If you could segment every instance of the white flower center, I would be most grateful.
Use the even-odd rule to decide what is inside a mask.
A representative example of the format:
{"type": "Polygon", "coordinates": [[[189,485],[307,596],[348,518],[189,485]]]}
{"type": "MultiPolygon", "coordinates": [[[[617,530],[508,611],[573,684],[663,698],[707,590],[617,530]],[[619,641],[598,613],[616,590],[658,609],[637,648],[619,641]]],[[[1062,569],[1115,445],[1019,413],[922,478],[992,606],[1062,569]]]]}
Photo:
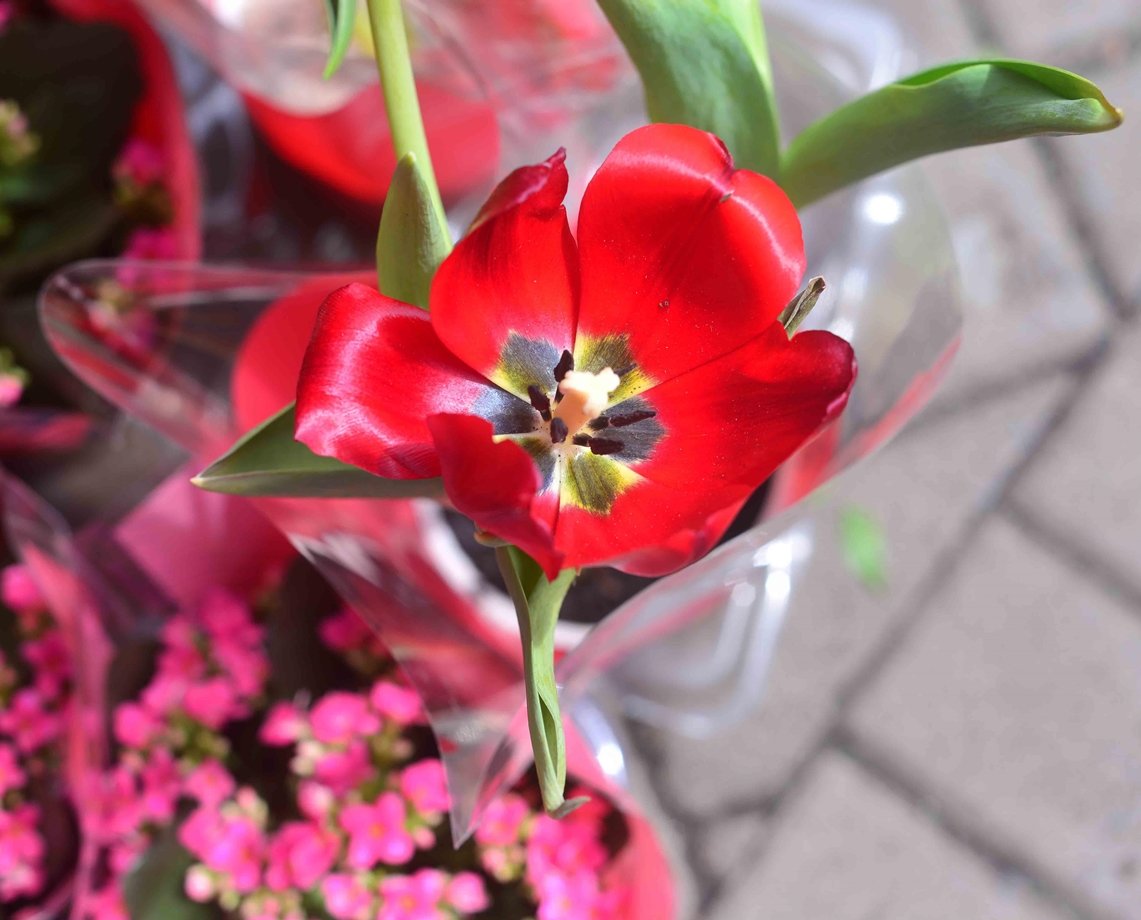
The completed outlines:
{"type": "Polygon", "coordinates": [[[573,436],[585,425],[603,413],[609,404],[609,397],[619,386],[620,378],[609,366],[598,372],[568,370],[557,386],[562,398],[554,407],[553,416],[563,421],[569,434],[573,436]]]}

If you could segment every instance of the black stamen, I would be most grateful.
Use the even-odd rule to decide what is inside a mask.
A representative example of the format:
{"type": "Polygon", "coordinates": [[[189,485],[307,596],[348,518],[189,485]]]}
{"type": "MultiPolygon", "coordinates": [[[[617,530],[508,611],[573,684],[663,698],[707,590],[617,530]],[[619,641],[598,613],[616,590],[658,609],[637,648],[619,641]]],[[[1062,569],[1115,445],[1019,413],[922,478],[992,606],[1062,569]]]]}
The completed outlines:
{"type": "Polygon", "coordinates": [[[600,416],[589,422],[589,427],[593,430],[602,430],[606,428],[610,425],[610,419],[600,416]]]}
{"type": "Polygon", "coordinates": [[[561,443],[567,438],[569,431],[565,422],[560,418],[553,418],[550,423],[550,435],[552,443],[561,443]]]}
{"type": "Polygon", "coordinates": [[[548,396],[536,385],[530,385],[528,388],[528,394],[531,404],[540,414],[544,421],[550,421],[551,417],[550,412],[550,401],[548,396]]]}
{"type": "Polygon", "coordinates": [[[553,371],[556,383],[561,381],[565,376],[568,371],[574,370],[575,363],[573,356],[568,350],[564,350],[560,358],[553,371]]]}
{"type": "Polygon", "coordinates": [[[621,378],[636,368],[636,362],[630,362],[618,368],[612,368],[614,373],[621,378]]]}
{"type": "Polygon", "coordinates": [[[598,455],[606,455],[620,452],[624,447],[623,443],[617,440],[601,438],[590,438],[589,445],[591,452],[598,455]]]}
{"type": "Polygon", "coordinates": [[[578,446],[589,446],[591,439],[592,438],[588,435],[580,433],[573,436],[572,443],[578,446]]]}
{"type": "Polygon", "coordinates": [[[630,425],[656,417],[656,412],[653,410],[640,410],[634,412],[618,415],[610,416],[607,420],[611,427],[622,427],[630,425]]]}

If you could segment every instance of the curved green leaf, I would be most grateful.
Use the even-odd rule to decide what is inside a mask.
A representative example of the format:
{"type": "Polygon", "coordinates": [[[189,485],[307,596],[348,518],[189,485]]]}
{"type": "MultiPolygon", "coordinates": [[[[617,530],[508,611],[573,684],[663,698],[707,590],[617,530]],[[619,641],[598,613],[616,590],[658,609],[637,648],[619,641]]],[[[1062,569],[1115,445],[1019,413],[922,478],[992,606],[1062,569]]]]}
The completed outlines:
{"type": "Polygon", "coordinates": [[[451,241],[446,224],[439,220],[430,189],[413,153],[407,153],[397,164],[384,204],[379,225],[376,252],[380,292],[395,299],[427,308],[431,281],[439,265],[451,250],[451,241]]]}
{"type": "Polygon", "coordinates": [[[332,77],[340,67],[351,44],[357,12],[357,0],[324,0],[331,34],[331,47],[324,74],[325,79],[332,77]]]}
{"type": "Polygon", "coordinates": [[[623,43],[642,79],[648,113],[653,121],[687,124],[715,133],[724,140],[737,165],[775,177],[779,161],[779,130],[763,26],[757,0],[599,0],[599,4],[623,43]]]}
{"type": "Polygon", "coordinates": [[[793,140],[782,157],[781,184],[798,207],[883,170],[933,153],[1037,135],[1082,134],[1109,130],[1121,124],[1122,114],[1091,81],[1063,70],[1029,62],[997,59],[945,64],[893,83],[846,105],[814,123],[793,140]]]}
{"type": "Polygon", "coordinates": [[[215,905],[191,901],[184,892],[185,875],[194,862],[192,855],[178,843],[175,828],[170,827],[154,841],[125,877],[122,885],[124,901],[131,920],[217,920],[221,915],[215,905]]]}
{"type": "Polygon", "coordinates": [[[385,479],[331,458],[318,456],[294,438],[294,409],[291,405],[243,437],[224,455],[192,480],[194,484],[206,490],[250,497],[330,497],[387,498],[438,497],[444,493],[439,479],[407,480],[385,479]]]}

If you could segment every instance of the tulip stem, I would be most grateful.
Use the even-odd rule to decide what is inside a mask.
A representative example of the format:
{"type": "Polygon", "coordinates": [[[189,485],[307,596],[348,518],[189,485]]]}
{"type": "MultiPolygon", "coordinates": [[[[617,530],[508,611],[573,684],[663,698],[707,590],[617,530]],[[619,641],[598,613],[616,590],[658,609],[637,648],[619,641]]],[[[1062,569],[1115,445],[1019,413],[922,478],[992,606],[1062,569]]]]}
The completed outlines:
{"type": "Polygon", "coordinates": [[[549,581],[534,560],[513,546],[498,547],[496,553],[501,573],[516,609],[521,635],[529,731],[544,808],[551,816],[562,817],[583,803],[585,799],[565,800],[566,764],[566,748],[554,669],[554,636],[560,608],[576,573],[572,570],[563,570],[554,581],[549,581]]]}
{"type": "Polygon", "coordinates": [[[367,0],[368,17],[376,53],[377,65],[397,163],[408,154],[412,154],[428,193],[434,215],[446,234],[446,219],[431,160],[417,94],[401,0],[367,0]]]}

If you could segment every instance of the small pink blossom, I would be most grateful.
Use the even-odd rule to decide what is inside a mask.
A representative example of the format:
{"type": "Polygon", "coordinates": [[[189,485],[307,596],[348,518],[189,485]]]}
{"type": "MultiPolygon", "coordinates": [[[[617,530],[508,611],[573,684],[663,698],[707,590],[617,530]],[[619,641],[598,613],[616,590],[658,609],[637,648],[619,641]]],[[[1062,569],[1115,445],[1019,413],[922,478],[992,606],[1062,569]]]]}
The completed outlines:
{"type": "Polygon", "coordinates": [[[161,150],[153,144],[140,138],[133,138],[125,144],[113,167],[113,174],[118,181],[129,181],[140,186],[144,186],[161,182],[165,173],[165,165],[161,150]]]}
{"type": "Polygon", "coordinates": [[[260,885],[262,876],[262,863],[265,852],[265,840],[263,832],[255,821],[243,815],[221,819],[199,842],[206,844],[196,853],[205,865],[226,878],[228,885],[240,894],[250,893],[260,885]]]}
{"type": "Polygon", "coordinates": [[[207,808],[216,807],[233,794],[236,786],[234,778],[218,760],[209,759],[204,761],[192,770],[187,776],[184,783],[185,792],[207,808]]]}
{"type": "Polygon", "coordinates": [[[36,688],[26,687],[13,695],[7,707],[0,711],[0,731],[10,736],[19,750],[25,753],[31,753],[54,741],[61,731],[61,722],[58,714],[50,710],[42,694],[36,688]]]}
{"type": "Polygon", "coordinates": [[[381,680],[374,684],[370,693],[369,701],[376,712],[402,725],[415,724],[423,720],[423,710],[419,696],[413,691],[388,681],[381,680]]]}
{"type": "Polygon", "coordinates": [[[121,889],[117,881],[112,881],[86,898],[85,902],[86,908],[86,916],[92,920],[130,920],[121,889]]]}
{"type": "Polygon", "coordinates": [[[162,823],[167,823],[173,818],[177,801],[181,791],[182,780],[179,766],[169,750],[160,748],[149,755],[140,772],[142,788],[141,800],[145,814],[152,820],[162,823]]]}
{"type": "Polygon", "coordinates": [[[42,862],[45,850],[44,843],[38,832],[39,811],[34,805],[25,805],[12,809],[0,809],[0,902],[36,894],[44,882],[42,862]]]}
{"type": "Polygon", "coordinates": [[[437,870],[423,869],[411,876],[393,875],[381,881],[381,907],[376,920],[445,920],[446,916],[441,906],[447,882],[445,874],[437,870]]]}
{"type": "Polygon", "coordinates": [[[44,607],[44,600],[26,565],[16,564],[5,567],[0,574],[0,596],[5,604],[15,612],[19,613],[40,612],[44,607]]]}
{"type": "Polygon", "coordinates": [[[152,742],[164,729],[164,723],[145,707],[133,702],[126,702],[119,705],[115,710],[113,718],[114,736],[119,743],[129,748],[142,749],[149,747],[152,742]]]}
{"type": "Polygon", "coordinates": [[[334,651],[349,652],[363,647],[373,638],[373,634],[360,616],[348,609],[343,609],[321,621],[319,628],[319,636],[326,645],[334,651]]]}
{"type": "Polygon", "coordinates": [[[337,745],[346,744],[356,738],[367,737],[379,731],[380,725],[376,717],[369,709],[365,700],[359,695],[343,692],[330,692],[320,699],[310,712],[310,724],[315,738],[324,744],[337,745]]]}
{"type": "Polygon", "coordinates": [[[313,888],[333,867],[341,851],[341,836],[333,829],[306,822],[290,822],[283,826],[270,842],[268,850],[268,867],[266,873],[266,885],[273,890],[284,891],[293,888],[304,890],[313,888]]]}
{"type": "Polygon", "coordinates": [[[414,841],[405,827],[406,813],[404,801],[395,793],[389,792],[381,795],[375,803],[350,805],[340,813],[340,825],[350,836],[346,862],[352,868],[367,869],[380,862],[392,865],[400,865],[410,860],[415,851],[414,841]]]}
{"type": "Polygon", "coordinates": [[[524,824],[531,815],[530,807],[522,797],[514,794],[507,794],[491,802],[485,810],[483,819],[475,831],[476,842],[484,846],[508,846],[518,842],[524,824]]]}
{"type": "Polygon", "coordinates": [[[305,719],[296,706],[287,702],[280,702],[273,705],[266,716],[259,732],[259,738],[263,743],[273,746],[285,746],[295,743],[300,737],[306,726],[305,719]]]}
{"type": "Polygon", "coordinates": [[[401,791],[416,811],[422,815],[439,815],[447,812],[450,807],[450,802],[443,765],[441,761],[434,759],[426,759],[410,765],[401,772],[399,781],[401,791]]]}
{"type": "Polygon", "coordinates": [[[0,801],[8,792],[20,789],[26,781],[26,776],[20,765],[15,748],[6,743],[0,743],[0,801]]]}
{"type": "Polygon", "coordinates": [[[205,866],[195,865],[188,870],[184,880],[184,890],[188,898],[196,902],[203,903],[211,900],[217,892],[217,887],[214,876],[205,866]]]}
{"type": "Polygon", "coordinates": [[[87,804],[82,812],[86,832],[102,842],[107,842],[129,834],[135,830],[142,820],[142,806],[138,796],[135,775],[123,765],[101,774],[90,774],[83,800],[87,804]]]}
{"type": "Polygon", "coordinates": [[[371,886],[358,876],[337,873],[327,876],[321,884],[321,890],[327,912],[336,920],[372,920],[374,903],[371,886]]]}
{"type": "Polygon", "coordinates": [[[297,794],[298,807],[302,814],[311,820],[319,821],[327,817],[336,803],[336,798],[330,789],[320,783],[306,780],[299,783],[297,794]]]}
{"type": "Polygon", "coordinates": [[[487,909],[491,903],[482,877],[475,872],[460,872],[455,875],[448,884],[445,897],[447,902],[461,914],[477,914],[487,909]]]}
{"type": "Polygon", "coordinates": [[[370,760],[368,750],[363,742],[355,742],[343,751],[331,751],[322,753],[314,765],[313,774],[314,779],[326,786],[336,795],[343,795],[357,788],[376,773],[370,760]]]}
{"type": "MultiPolygon", "coordinates": [[[[121,256],[125,259],[155,261],[175,259],[179,253],[178,241],[173,232],[166,228],[140,228],[132,232],[121,256]]],[[[119,278],[126,284],[130,284],[125,279],[119,278]]]]}
{"type": "Polygon", "coordinates": [[[214,677],[195,684],[188,688],[183,698],[183,708],[189,716],[212,730],[218,730],[229,720],[242,716],[244,709],[238,700],[232,681],[224,677],[214,677]]]}

